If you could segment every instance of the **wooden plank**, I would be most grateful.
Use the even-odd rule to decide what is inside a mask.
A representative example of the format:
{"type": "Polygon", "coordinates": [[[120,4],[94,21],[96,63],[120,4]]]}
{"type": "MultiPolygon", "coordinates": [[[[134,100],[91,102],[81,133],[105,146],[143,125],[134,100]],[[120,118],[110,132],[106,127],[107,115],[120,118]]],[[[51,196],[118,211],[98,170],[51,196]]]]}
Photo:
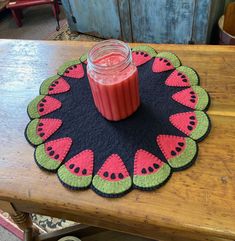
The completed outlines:
{"type": "Polygon", "coordinates": [[[130,0],[117,0],[119,8],[120,22],[121,25],[122,39],[124,41],[132,42],[132,28],[131,23],[130,6],[130,0]]]}
{"type": "Polygon", "coordinates": [[[70,0],[71,7],[74,15],[77,20],[75,27],[76,31],[104,38],[121,38],[121,32],[119,15],[118,8],[116,0],[101,0],[97,1],[93,0],[70,0]]]}
{"type": "Polygon", "coordinates": [[[235,125],[235,47],[218,46],[178,45],[150,45],[160,51],[172,51],[176,53],[184,64],[196,69],[200,76],[201,84],[209,93],[211,97],[211,105],[209,112],[212,124],[211,134],[199,146],[199,154],[196,164],[188,170],[175,173],[167,184],[160,189],[152,192],[143,192],[135,190],[122,198],[110,200],[97,196],[92,190],[77,192],[69,191],[62,186],[55,175],[41,171],[32,160],[34,149],[26,142],[23,131],[29,120],[26,114],[26,109],[28,102],[37,95],[40,83],[49,76],[54,75],[57,69],[64,61],[76,58],[89,49],[94,43],[71,41],[22,41],[0,40],[0,47],[0,92],[1,96],[0,115],[1,122],[0,129],[1,137],[0,154],[0,199],[12,202],[16,209],[29,212],[33,211],[54,216],[64,217],[90,225],[102,227],[156,239],[178,237],[184,240],[188,237],[192,239],[216,240],[223,239],[235,239],[235,232],[234,228],[235,198],[234,180],[235,176],[235,152],[234,147],[235,125]]]}
{"type": "Polygon", "coordinates": [[[194,4],[194,0],[184,0],[180,1],[174,0],[170,1],[160,0],[157,1],[153,0],[134,0],[130,2],[131,4],[131,16],[132,22],[133,40],[137,42],[173,43],[187,43],[191,38],[193,20],[194,4]]]}

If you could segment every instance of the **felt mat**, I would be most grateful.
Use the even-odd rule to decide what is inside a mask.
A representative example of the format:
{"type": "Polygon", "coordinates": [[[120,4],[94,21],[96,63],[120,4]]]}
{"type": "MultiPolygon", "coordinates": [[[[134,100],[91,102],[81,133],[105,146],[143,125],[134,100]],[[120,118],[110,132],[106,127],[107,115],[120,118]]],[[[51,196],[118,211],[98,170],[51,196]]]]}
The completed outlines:
{"type": "Polygon", "coordinates": [[[67,62],[60,67],[57,74],[45,80],[40,87],[40,94],[29,103],[27,111],[31,120],[27,126],[25,132],[26,138],[35,148],[35,160],[39,167],[47,171],[57,173],[58,178],[65,187],[76,190],[91,188],[98,194],[105,197],[120,197],[135,188],[143,190],[152,190],[160,187],[168,181],[173,172],[185,169],[192,165],[196,159],[198,151],[198,143],[208,134],[210,127],[210,121],[205,111],[209,104],[209,94],[199,86],[199,77],[195,70],[187,66],[182,65],[178,57],[172,53],[166,52],[159,52],[148,46],[138,46],[132,50],[132,57],[138,69],[141,104],[138,110],[131,116],[124,120],[116,122],[108,121],[101,116],[94,105],[86,71],[86,53],[80,59],[67,62]]]}

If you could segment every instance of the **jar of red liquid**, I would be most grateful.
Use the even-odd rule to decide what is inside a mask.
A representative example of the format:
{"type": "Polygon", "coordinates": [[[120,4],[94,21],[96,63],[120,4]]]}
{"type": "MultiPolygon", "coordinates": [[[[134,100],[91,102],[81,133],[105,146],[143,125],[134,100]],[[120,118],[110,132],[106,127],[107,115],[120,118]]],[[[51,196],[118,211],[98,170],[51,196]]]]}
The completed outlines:
{"type": "Polygon", "coordinates": [[[128,45],[121,41],[115,40],[106,40],[97,44],[89,51],[88,56],[87,72],[92,93],[95,105],[100,113],[108,120],[117,121],[126,118],[136,111],[140,103],[138,77],[138,72],[136,67],[132,61],[132,56],[131,51],[128,45]]]}

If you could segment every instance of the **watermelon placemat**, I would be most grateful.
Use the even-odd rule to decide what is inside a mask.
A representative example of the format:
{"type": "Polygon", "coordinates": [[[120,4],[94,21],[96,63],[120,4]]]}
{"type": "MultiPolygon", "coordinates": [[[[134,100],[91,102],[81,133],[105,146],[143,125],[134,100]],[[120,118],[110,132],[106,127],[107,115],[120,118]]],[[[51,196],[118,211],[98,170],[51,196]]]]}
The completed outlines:
{"type": "Polygon", "coordinates": [[[173,172],[185,169],[192,165],[196,159],[198,151],[198,143],[208,134],[210,127],[210,121],[205,111],[209,103],[209,97],[206,91],[200,87],[198,74],[192,68],[182,65],[177,56],[172,53],[166,52],[157,53],[154,49],[147,46],[140,46],[132,49],[133,59],[138,68],[141,103],[140,108],[131,116],[124,120],[116,122],[109,122],[101,116],[94,105],[86,71],[86,54],[77,60],[67,62],[59,68],[57,75],[50,77],[43,82],[40,88],[40,95],[29,103],[27,111],[31,120],[26,128],[25,134],[28,141],[35,146],[35,160],[39,167],[47,171],[57,173],[58,178],[65,187],[75,190],[91,188],[98,194],[105,197],[118,197],[135,188],[143,190],[152,190],[158,188],[168,181],[173,172]]]}

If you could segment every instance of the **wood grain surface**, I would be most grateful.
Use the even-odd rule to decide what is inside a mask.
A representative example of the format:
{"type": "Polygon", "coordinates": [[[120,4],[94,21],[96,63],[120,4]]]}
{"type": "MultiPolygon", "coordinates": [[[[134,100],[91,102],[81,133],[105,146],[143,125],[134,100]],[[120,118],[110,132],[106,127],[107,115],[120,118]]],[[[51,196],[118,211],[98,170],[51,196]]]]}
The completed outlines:
{"type": "Polygon", "coordinates": [[[83,223],[161,240],[231,240],[235,239],[235,129],[235,47],[216,46],[152,45],[157,51],[171,51],[177,54],[184,64],[195,68],[200,76],[201,84],[209,93],[211,97],[211,105],[208,112],[211,119],[212,127],[210,134],[204,141],[199,144],[199,155],[195,165],[185,171],[174,173],[171,179],[164,187],[152,192],[133,191],[121,199],[106,199],[96,195],[92,190],[74,192],[66,189],[60,184],[56,176],[40,170],[33,161],[33,149],[26,141],[24,135],[24,129],[29,120],[26,111],[27,104],[38,94],[40,83],[46,78],[56,73],[56,69],[65,61],[77,58],[95,43],[84,42],[57,42],[1,40],[0,45],[0,156],[0,199],[10,201],[16,209],[27,212],[33,212],[72,219],[83,223]]]}

